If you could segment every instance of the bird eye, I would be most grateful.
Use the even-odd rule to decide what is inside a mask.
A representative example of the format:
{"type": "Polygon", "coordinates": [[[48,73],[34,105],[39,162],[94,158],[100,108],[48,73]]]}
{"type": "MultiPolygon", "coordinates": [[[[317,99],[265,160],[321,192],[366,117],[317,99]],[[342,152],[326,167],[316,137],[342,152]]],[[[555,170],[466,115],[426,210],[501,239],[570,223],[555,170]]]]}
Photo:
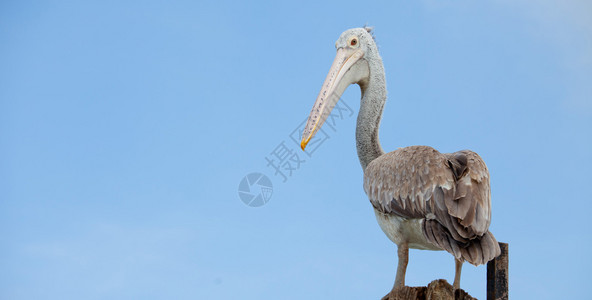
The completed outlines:
{"type": "Polygon", "coordinates": [[[356,46],[358,41],[357,40],[356,38],[355,38],[351,40],[350,43],[351,46],[356,46]]]}

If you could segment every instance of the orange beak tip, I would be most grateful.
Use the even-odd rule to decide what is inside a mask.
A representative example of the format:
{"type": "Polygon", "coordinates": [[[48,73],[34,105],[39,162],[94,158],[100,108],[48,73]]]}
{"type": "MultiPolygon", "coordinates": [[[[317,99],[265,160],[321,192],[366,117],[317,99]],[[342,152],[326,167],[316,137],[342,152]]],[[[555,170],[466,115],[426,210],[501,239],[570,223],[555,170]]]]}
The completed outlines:
{"type": "Polygon", "coordinates": [[[307,144],[307,142],[303,141],[301,143],[301,149],[304,151],[307,144]]]}

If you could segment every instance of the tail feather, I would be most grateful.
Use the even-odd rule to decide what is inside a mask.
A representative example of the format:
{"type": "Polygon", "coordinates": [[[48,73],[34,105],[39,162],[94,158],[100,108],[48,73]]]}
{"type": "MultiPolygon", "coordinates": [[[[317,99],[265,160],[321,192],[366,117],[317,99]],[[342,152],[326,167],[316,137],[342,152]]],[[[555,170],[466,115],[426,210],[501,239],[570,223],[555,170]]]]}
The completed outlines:
{"type": "Polygon", "coordinates": [[[458,241],[454,239],[452,234],[443,226],[438,222],[434,220],[425,220],[424,222],[423,231],[424,235],[429,242],[437,246],[450,253],[460,260],[466,261],[474,265],[479,265],[484,264],[501,254],[499,244],[492,233],[488,231],[481,236],[476,237],[467,241],[458,241]]]}

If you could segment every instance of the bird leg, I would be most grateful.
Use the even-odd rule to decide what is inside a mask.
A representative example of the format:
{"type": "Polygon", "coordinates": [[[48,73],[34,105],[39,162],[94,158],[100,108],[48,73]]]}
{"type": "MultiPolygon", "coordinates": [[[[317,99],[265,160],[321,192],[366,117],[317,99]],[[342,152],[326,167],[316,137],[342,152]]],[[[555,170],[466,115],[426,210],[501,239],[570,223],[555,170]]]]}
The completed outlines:
{"type": "Polygon", "coordinates": [[[408,256],[409,250],[408,245],[405,241],[398,246],[398,263],[396,277],[395,282],[393,287],[393,291],[398,288],[405,286],[405,276],[406,270],[408,263],[408,256]]]}
{"type": "Polygon", "coordinates": [[[455,258],[455,276],[453,286],[453,290],[459,289],[460,287],[460,280],[461,272],[463,261],[459,260],[455,258]]]}
{"type": "Polygon", "coordinates": [[[396,277],[394,285],[391,291],[380,300],[388,300],[395,299],[396,290],[405,286],[405,277],[406,269],[408,262],[408,252],[409,250],[408,245],[405,241],[398,246],[398,263],[396,277]]]}

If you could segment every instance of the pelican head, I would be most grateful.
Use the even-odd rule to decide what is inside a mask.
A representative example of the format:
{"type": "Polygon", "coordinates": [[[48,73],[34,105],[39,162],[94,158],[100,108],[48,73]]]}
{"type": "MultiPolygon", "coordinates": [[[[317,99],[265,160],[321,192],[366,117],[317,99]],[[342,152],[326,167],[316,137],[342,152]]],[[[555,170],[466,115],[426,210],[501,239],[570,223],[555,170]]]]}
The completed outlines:
{"type": "Polygon", "coordinates": [[[308,143],[321,127],[328,117],[346,88],[352,84],[358,84],[362,87],[368,82],[370,75],[368,59],[369,54],[377,53],[374,40],[370,32],[371,28],[354,28],[343,32],[335,44],[337,51],[335,58],[312,109],[302,136],[301,147],[303,151],[308,143]]]}

